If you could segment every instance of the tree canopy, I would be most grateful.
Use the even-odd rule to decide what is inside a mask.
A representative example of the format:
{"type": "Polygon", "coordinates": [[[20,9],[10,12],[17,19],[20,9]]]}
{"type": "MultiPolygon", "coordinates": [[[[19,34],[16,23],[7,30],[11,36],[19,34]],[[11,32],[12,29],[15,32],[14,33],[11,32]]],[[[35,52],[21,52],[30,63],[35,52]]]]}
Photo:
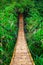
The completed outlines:
{"type": "Polygon", "coordinates": [[[18,31],[18,12],[19,14],[22,13],[24,17],[24,29],[27,42],[28,48],[29,48],[33,58],[36,65],[43,65],[43,0],[0,0],[0,50],[1,54],[0,52],[0,58],[1,60],[0,61],[1,65],[9,65],[10,63],[13,52],[17,37],[18,31]]]}

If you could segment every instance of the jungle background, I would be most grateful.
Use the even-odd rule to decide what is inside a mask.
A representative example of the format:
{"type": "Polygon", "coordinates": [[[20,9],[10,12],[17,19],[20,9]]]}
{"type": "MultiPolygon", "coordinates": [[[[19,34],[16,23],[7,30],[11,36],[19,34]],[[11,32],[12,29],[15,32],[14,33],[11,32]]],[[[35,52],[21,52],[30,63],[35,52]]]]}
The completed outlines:
{"type": "Polygon", "coordinates": [[[9,65],[12,57],[14,48],[16,44],[17,36],[18,35],[19,21],[18,16],[21,12],[23,14],[24,18],[24,26],[25,36],[27,41],[27,45],[30,50],[31,53],[35,63],[35,65],[43,65],[43,0],[0,0],[0,65],[9,65]]]}

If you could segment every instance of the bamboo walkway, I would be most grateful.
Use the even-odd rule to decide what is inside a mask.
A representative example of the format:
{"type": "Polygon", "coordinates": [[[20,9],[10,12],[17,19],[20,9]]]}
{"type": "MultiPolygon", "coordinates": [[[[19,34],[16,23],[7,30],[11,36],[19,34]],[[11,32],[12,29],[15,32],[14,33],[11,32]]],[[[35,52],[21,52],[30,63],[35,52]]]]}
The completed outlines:
{"type": "Polygon", "coordinates": [[[35,65],[32,58],[29,50],[28,49],[25,37],[24,30],[23,18],[23,14],[20,14],[19,17],[19,29],[17,41],[16,45],[14,49],[13,57],[12,57],[10,65],[35,65]]]}

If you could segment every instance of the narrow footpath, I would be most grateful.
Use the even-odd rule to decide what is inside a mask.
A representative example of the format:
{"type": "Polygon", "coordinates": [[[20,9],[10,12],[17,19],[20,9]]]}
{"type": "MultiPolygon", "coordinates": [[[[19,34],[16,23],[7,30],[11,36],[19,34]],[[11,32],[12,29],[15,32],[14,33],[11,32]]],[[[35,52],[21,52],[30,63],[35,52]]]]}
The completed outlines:
{"type": "Polygon", "coordinates": [[[20,14],[19,17],[19,28],[17,41],[16,46],[15,46],[13,55],[11,61],[10,65],[35,65],[30,52],[27,46],[27,43],[25,37],[24,31],[24,27],[23,14],[20,14]]]}

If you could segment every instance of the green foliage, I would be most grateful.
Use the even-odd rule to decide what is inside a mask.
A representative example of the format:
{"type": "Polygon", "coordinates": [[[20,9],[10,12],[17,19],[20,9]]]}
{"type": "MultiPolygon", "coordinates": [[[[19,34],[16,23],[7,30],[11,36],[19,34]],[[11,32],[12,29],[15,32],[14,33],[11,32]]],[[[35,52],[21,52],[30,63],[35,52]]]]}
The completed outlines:
{"type": "Polygon", "coordinates": [[[29,48],[34,60],[36,65],[43,65],[43,0],[0,0],[0,6],[1,4],[0,9],[0,50],[1,54],[0,52],[0,58],[1,60],[0,61],[1,65],[9,65],[9,64],[11,60],[12,55],[16,41],[17,37],[18,29],[17,21],[18,23],[18,13],[23,13],[25,18],[24,19],[24,20],[26,24],[24,28],[24,29],[26,36],[28,48],[29,48]]]}
{"type": "Polygon", "coordinates": [[[0,61],[1,65],[9,65],[10,62],[12,57],[13,52],[15,45],[17,37],[18,29],[17,23],[18,19],[17,21],[17,16],[18,16],[14,10],[15,6],[15,3],[11,3],[13,4],[9,4],[9,6],[7,6],[2,10],[4,11],[0,10],[0,53],[1,51],[0,56],[0,61]]]}
{"type": "Polygon", "coordinates": [[[34,7],[30,8],[29,9],[28,15],[26,16],[24,20],[26,24],[24,29],[25,31],[27,42],[28,48],[29,48],[33,58],[35,62],[35,65],[43,65],[43,13],[42,15],[43,9],[43,4],[42,3],[43,1],[36,0],[38,1],[34,0],[33,0],[35,5],[34,7]],[[39,6],[39,4],[40,4],[40,5],[39,6]]]}

